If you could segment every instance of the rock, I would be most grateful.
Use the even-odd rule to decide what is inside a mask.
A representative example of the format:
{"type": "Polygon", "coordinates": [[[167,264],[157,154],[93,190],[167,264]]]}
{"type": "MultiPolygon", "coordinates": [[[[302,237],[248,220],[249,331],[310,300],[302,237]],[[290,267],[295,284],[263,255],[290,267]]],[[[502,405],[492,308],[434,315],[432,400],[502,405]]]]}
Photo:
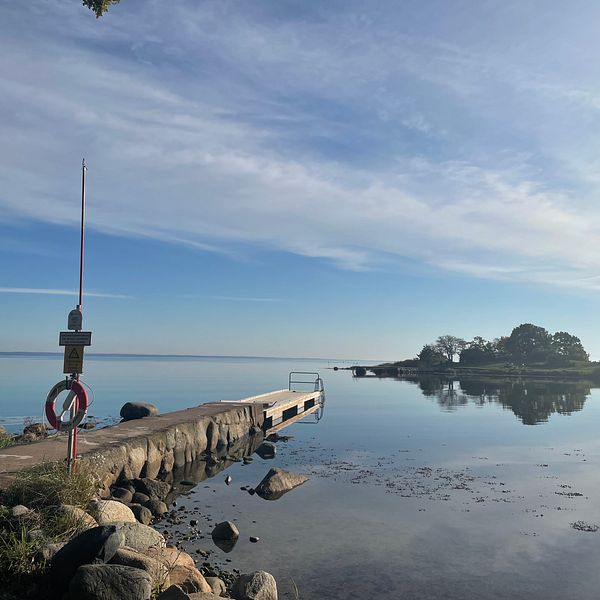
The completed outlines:
{"type": "Polygon", "coordinates": [[[277,468],[272,468],[255,489],[256,493],[263,499],[272,500],[278,499],[286,493],[291,490],[307,481],[305,476],[277,468]]]}
{"type": "Polygon", "coordinates": [[[250,536],[249,539],[250,542],[253,543],[257,543],[260,539],[259,537],[255,536],[250,536]]]}
{"type": "Polygon", "coordinates": [[[154,497],[164,501],[171,490],[171,485],[165,482],[146,478],[136,479],[131,481],[137,492],[141,492],[151,498],[154,497]]]}
{"type": "Polygon", "coordinates": [[[239,532],[235,524],[229,521],[219,523],[215,526],[211,534],[213,541],[217,547],[227,553],[232,551],[239,537],[239,532]]]}
{"type": "Polygon", "coordinates": [[[107,562],[111,560],[116,552],[123,543],[123,539],[115,526],[100,526],[85,531],[73,538],[53,555],[51,566],[51,580],[65,586],[81,565],[97,562],[107,562]]]}
{"type": "Polygon", "coordinates": [[[60,515],[67,519],[79,530],[91,529],[98,526],[99,524],[94,518],[81,508],[75,506],[64,504],[60,504],[56,509],[56,514],[60,515]]]}
{"type": "Polygon", "coordinates": [[[105,525],[117,522],[130,522],[135,523],[136,519],[134,514],[130,508],[121,502],[114,500],[95,500],[90,503],[90,512],[95,518],[99,525],[105,525]]]}
{"type": "Polygon", "coordinates": [[[123,487],[117,487],[112,490],[111,495],[113,499],[120,501],[125,504],[130,504],[133,500],[133,495],[130,490],[123,487]]]}
{"type": "Polygon", "coordinates": [[[258,426],[256,425],[252,425],[249,430],[249,434],[250,436],[254,436],[259,434],[262,433],[262,429],[258,426]]]}
{"type": "Polygon", "coordinates": [[[227,591],[225,583],[221,579],[217,577],[205,577],[206,581],[209,585],[213,593],[217,596],[226,596],[227,591]]]}
{"type": "Polygon", "coordinates": [[[33,423],[28,425],[24,428],[23,433],[21,437],[21,441],[26,442],[31,442],[46,438],[48,435],[48,431],[46,427],[43,423],[33,423]]]}
{"type": "Polygon", "coordinates": [[[143,570],[131,567],[119,565],[93,564],[87,564],[79,568],[69,585],[70,597],[79,600],[149,600],[152,593],[152,581],[150,575],[143,570]]]}
{"type": "Polygon", "coordinates": [[[48,562],[52,560],[52,559],[59,550],[66,545],[66,542],[55,542],[53,543],[48,543],[42,546],[38,552],[37,551],[36,559],[41,562],[48,562]]]}
{"type": "Polygon", "coordinates": [[[118,528],[124,539],[123,545],[138,551],[145,553],[151,548],[164,548],[166,544],[164,537],[153,528],[135,521],[135,522],[114,523],[118,528]]]}
{"type": "Polygon", "coordinates": [[[160,594],[158,596],[156,600],[189,600],[190,596],[178,585],[172,585],[160,594]]]}
{"type": "Polygon", "coordinates": [[[230,485],[232,481],[232,477],[229,475],[227,475],[224,480],[226,484],[226,485],[230,485]]]}
{"type": "Polygon", "coordinates": [[[12,517],[17,518],[19,518],[29,514],[31,512],[30,509],[23,505],[17,505],[13,507],[12,506],[11,513],[12,517]]]}
{"type": "Polygon", "coordinates": [[[94,422],[90,421],[86,421],[77,426],[81,429],[85,430],[89,430],[93,429],[98,425],[94,422]]]}
{"type": "Polygon", "coordinates": [[[151,499],[150,496],[144,493],[140,492],[135,492],[132,496],[130,503],[134,503],[144,505],[151,499]]]}
{"type": "Polygon", "coordinates": [[[271,434],[266,438],[267,441],[276,443],[277,442],[288,442],[291,438],[292,440],[292,436],[290,436],[280,435],[280,434],[276,432],[271,434]]]}
{"type": "Polygon", "coordinates": [[[143,570],[150,575],[154,589],[163,589],[170,586],[169,571],[163,562],[156,558],[147,555],[126,547],[119,549],[110,562],[114,564],[132,567],[143,570]]]}
{"type": "Polygon", "coordinates": [[[145,525],[149,525],[152,521],[153,516],[151,511],[147,508],[139,504],[130,504],[129,507],[133,513],[137,521],[145,525]]]}
{"type": "Polygon", "coordinates": [[[27,541],[34,543],[40,542],[44,540],[45,536],[43,529],[32,529],[27,531],[26,537],[27,541]]]}
{"type": "Polygon", "coordinates": [[[220,600],[220,597],[211,593],[198,592],[192,593],[187,593],[179,585],[173,585],[158,596],[156,600],[220,600]]]}
{"type": "Polygon", "coordinates": [[[243,464],[246,464],[244,465],[250,464],[253,460],[253,458],[249,456],[244,456],[242,460],[243,460],[243,464]]]}
{"type": "Polygon", "coordinates": [[[196,567],[194,559],[187,553],[174,547],[170,546],[163,548],[152,548],[144,553],[148,556],[157,559],[167,568],[171,584],[180,586],[184,592],[211,592],[211,588],[206,582],[203,576],[196,567]]]}
{"type": "Polygon", "coordinates": [[[160,517],[164,515],[164,514],[168,512],[168,507],[163,501],[153,498],[142,504],[147,508],[148,508],[155,517],[160,517]]]}
{"type": "Polygon", "coordinates": [[[210,585],[207,583],[202,574],[195,566],[189,567],[178,565],[174,565],[169,571],[169,577],[171,584],[180,586],[182,590],[188,593],[200,592],[211,593],[212,591],[210,585]]]}
{"type": "Polygon", "coordinates": [[[196,519],[191,519],[189,523],[191,525],[189,526],[196,527],[198,524],[198,520],[196,519]]]}
{"type": "Polygon", "coordinates": [[[268,442],[264,442],[256,449],[255,453],[263,459],[273,459],[276,454],[276,446],[272,443],[268,442]]]}
{"type": "Polygon", "coordinates": [[[244,574],[239,576],[234,582],[231,591],[232,597],[238,600],[277,600],[277,588],[275,579],[272,575],[264,571],[257,571],[250,574],[244,574]]]}
{"type": "Polygon", "coordinates": [[[154,416],[158,414],[158,410],[154,405],[145,403],[128,402],[120,409],[120,415],[124,421],[139,419],[150,416],[154,416]]]}
{"type": "Polygon", "coordinates": [[[180,566],[188,568],[195,568],[195,561],[189,554],[173,546],[169,546],[162,548],[151,548],[144,552],[147,556],[160,560],[169,570],[176,566],[180,566]]]}

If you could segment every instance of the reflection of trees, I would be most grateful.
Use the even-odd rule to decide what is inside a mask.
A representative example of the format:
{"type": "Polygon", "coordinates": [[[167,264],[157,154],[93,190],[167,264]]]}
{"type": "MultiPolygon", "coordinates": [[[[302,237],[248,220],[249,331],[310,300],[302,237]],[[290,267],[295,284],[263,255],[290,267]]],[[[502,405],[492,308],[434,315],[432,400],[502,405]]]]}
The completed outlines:
{"type": "Polygon", "coordinates": [[[580,382],[565,382],[551,381],[543,382],[506,380],[462,379],[458,382],[442,377],[417,377],[409,379],[417,384],[425,396],[434,397],[440,406],[448,411],[470,402],[481,405],[493,402],[500,404],[504,409],[510,409],[525,425],[532,425],[546,421],[554,413],[569,415],[573,412],[582,410],[590,390],[590,386],[580,382]]]}

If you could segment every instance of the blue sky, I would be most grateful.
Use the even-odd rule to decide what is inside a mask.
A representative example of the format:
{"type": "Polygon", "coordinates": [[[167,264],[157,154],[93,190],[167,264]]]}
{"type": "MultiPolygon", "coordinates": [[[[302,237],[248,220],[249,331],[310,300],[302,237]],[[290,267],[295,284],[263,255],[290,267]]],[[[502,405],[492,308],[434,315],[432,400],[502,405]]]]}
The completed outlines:
{"type": "Polygon", "coordinates": [[[89,163],[89,226],[85,324],[94,330],[95,351],[295,356],[390,359],[411,356],[440,333],[495,338],[523,321],[576,333],[595,358],[600,358],[598,303],[600,288],[600,141],[600,64],[597,39],[600,5],[592,1],[577,2],[577,10],[559,1],[267,2],[124,0],[99,20],[73,0],[34,0],[0,3],[0,316],[0,350],[52,350],[76,297],[62,294],[76,289],[80,164],[83,155],[89,163]]]}

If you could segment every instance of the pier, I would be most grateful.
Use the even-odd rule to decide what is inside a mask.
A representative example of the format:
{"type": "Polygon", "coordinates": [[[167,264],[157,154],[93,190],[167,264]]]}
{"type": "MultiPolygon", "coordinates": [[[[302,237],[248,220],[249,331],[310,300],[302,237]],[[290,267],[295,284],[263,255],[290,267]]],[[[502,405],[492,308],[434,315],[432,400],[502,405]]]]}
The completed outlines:
{"type": "MultiPolygon", "coordinates": [[[[133,479],[139,477],[155,478],[161,473],[169,473],[174,469],[212,454],[227,454],[227,449],[244,443],[250,438],[258,440],[318,411],[322,414],[325,398],[323,382],[317,373],[290,373],[288,388],[240,399],[211,402],[191,408],[119,423],[102,429],[79,432],[78,462],[91,467],[105,489],[120,479],[133,479]],[[296,387],[309,385],[312,389],[304,392],[296,387]]],[[[42,463],[64,460],[67,452],[67,434],[58,434],[37,442],[15,445],[0,450],[0,487],[7,484],[15,473],[42,463]]]]}

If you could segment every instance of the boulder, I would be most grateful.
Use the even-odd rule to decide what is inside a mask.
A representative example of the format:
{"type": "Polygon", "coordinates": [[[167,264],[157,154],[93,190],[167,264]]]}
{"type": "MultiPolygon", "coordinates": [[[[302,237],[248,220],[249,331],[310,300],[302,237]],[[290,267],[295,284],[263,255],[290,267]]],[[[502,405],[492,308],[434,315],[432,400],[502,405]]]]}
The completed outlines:
{"type": "Polygon", "coordinates": [[[232,551],[239,537],[239,532],[235,524],[229,521],[219,523],[215,526],[211,534],[213,541],[217,547],[227,553],[232,551]]]}
{"type": "Polygon", "coordinates": [[[220,600],[220,597],[215,595],[212,593],[197,592],[193,593],[186,593],[181,587],[176,585],[173,585],[158,596],[156,600],[220,600]]]}
{"type": "Polygon", "coordinates": [[[79,530],[90,529],[98,526],[98,523],[92,516],[82,509],[76,506],[64,504],[60,504],[56,509],[56,514],[61,516],[66,519],[79,530]]]}
{"type": "Polygon", "coordinates": [[[188,567],[180,565],[176,565],[169,570],[169,578],[172,585],[177,585],[183,590],[188,593],[201,592],[208,593],[212,592],[211,586],[207,583],[202,574],[195,566],[191,567],[188,567]]]}
{"type": "Polygon", "coordinates": [[[129,507],[133,513],[137,521],[145,525],[149,525],[152,521],[153,516],[151,511],[147,508],[139,504],[130,504],[129,507]]]}
{"type": "Polygon", "coordinates": [[[48,431],[46,427],[43,423],[31,423],[24,428],[23,433],[21,437],[21,441],[26,442],[31,442],[46,438],[48,435],[48,431]]]}
{"type": "Polygon", "coordinates": [[[149,574],[143,570],[127,566],[100,564],[87,564],[79,568],[69,585],[70,598],[81,600],[150,600],[152,592],[152,580],[149,574]]]}
{"type": "Polygon", "coordinates": [[[123,547],[118,550],[110,562],[112,564],[127,566],[143,570],[149,574],[152,580],[153,589],[164,589],[170,585],[169,570],[160,560],[126,547],[123,547]]]}
{"type": "Polygon", "coordinates": [[[163,501],[153,498],[142,504],[156,517],[160,517],[164,515],[164,514],[168,512],[168,507],[163,501]]]}
{"type": "Polygon", "coordinates": [[[263,571],[257,571],[250,574],[245,574],[241,575],[234,581],[231,592],[233,598],[237,600],[277,600],[277,588],[275,578],[270,574],[263,571]]]}
{"type": "Polygon", "coordinates": [[[160,481],[147,478],[143,478],[139,479],[135,479],[131,481],[132,485],[135,487],[136,491],[146,495],[150,498],[154,497],[163,500],[165,499],[171,490],[171,485],[163,481],[160,481]]]}
{"type": "Polygon", "coordinates": [[[53,555],[51,566],[51,580],[65,586],[81,565],[97,562],[105,563],[111,560],[123,543],[123,539],[115,526],[99,526],[85,531],[73,538],[53,555]]]}
{"type": "Polygon", "coordinates": [[[220,578],[216,577],[206,577],[205,579],[211,588],[213,594],[217,596],[226,596],[227,592],[225,583],[220,578]]]}
{"type": "Polygon", "coordinates": [[[66,542],[55,542],[49,543],[43,545],[36,554],[36,560],[43,562],[47,562],[51,561],[54,556],[60,549],[66,545],[66,542]]]}
{"type": "Polygon", "coordinates": [[[303,475],[287,471],[277,468],[272,468],[255,489],[256,492],[261,498],[269,500],[275,500],[279,498],[289,491],[302,484],[308,479],[303,475]]]}
{"type": "Polygon", "coordinates": [[[118,500],[125,504],[130,504],[133,500],[133,493],[129,489],[122,487],[117,487],[112,489],[111,493],[112,499],[118,500]]]}
{"type": "Polygon", "coordinates": [[[269,442],[263,442],[258,447],[255,452],[259,456],[263,459],[273,459],[276,454],[276,447],[273,443],[269,442]]]}
{"type": "Polygon", "coordinates": [[[146,553],[151,548],[164,548],[166,544],[164,537],[158,532],[151,527],[134,521],[135,522],[114,523],[123,537],[123,545],[138,551],[146,553]]]}
{"type": "Polygon", "coordinates": [[[13,507],[12,506],[11,513],[12,517],[17,518],[23,517],[27,515],[31,512],[30,509],[23,505],[17,505],[13,507]]]}
{"type": "Polygon", "coordinates": [[[134,503],[143,505],[151,499],[150,496],[144,493],[140,492],[135,492],[132,496],[130,503],[134,503]]]}
{"type": "Polygon", "coordinates": [[[90,503],[90,512],[95,518],[99,525],[105,525],[117,522],[136,522],[135,516],[131,509],[120,501],[112,500],[95,500],[90,503]]]}
{"type": "Polygon", "coordinates": [[[139,419],[150,416],[154,416],[158,414],[158,410],[154,405],[146,403],[128,402],[120,409],[120,415],[124,421],[127,421],[139,419]]]}
{"type": "Polygon", "coordinates": [[[181,566],[191,568],[195,568],[195,561],[189,554],[173,546],[168,546],[163,548],[151,548],[144,552],[147,556],[155,558],[159,560],[169,569],[170,569],[176,566],[181,566]]]}

